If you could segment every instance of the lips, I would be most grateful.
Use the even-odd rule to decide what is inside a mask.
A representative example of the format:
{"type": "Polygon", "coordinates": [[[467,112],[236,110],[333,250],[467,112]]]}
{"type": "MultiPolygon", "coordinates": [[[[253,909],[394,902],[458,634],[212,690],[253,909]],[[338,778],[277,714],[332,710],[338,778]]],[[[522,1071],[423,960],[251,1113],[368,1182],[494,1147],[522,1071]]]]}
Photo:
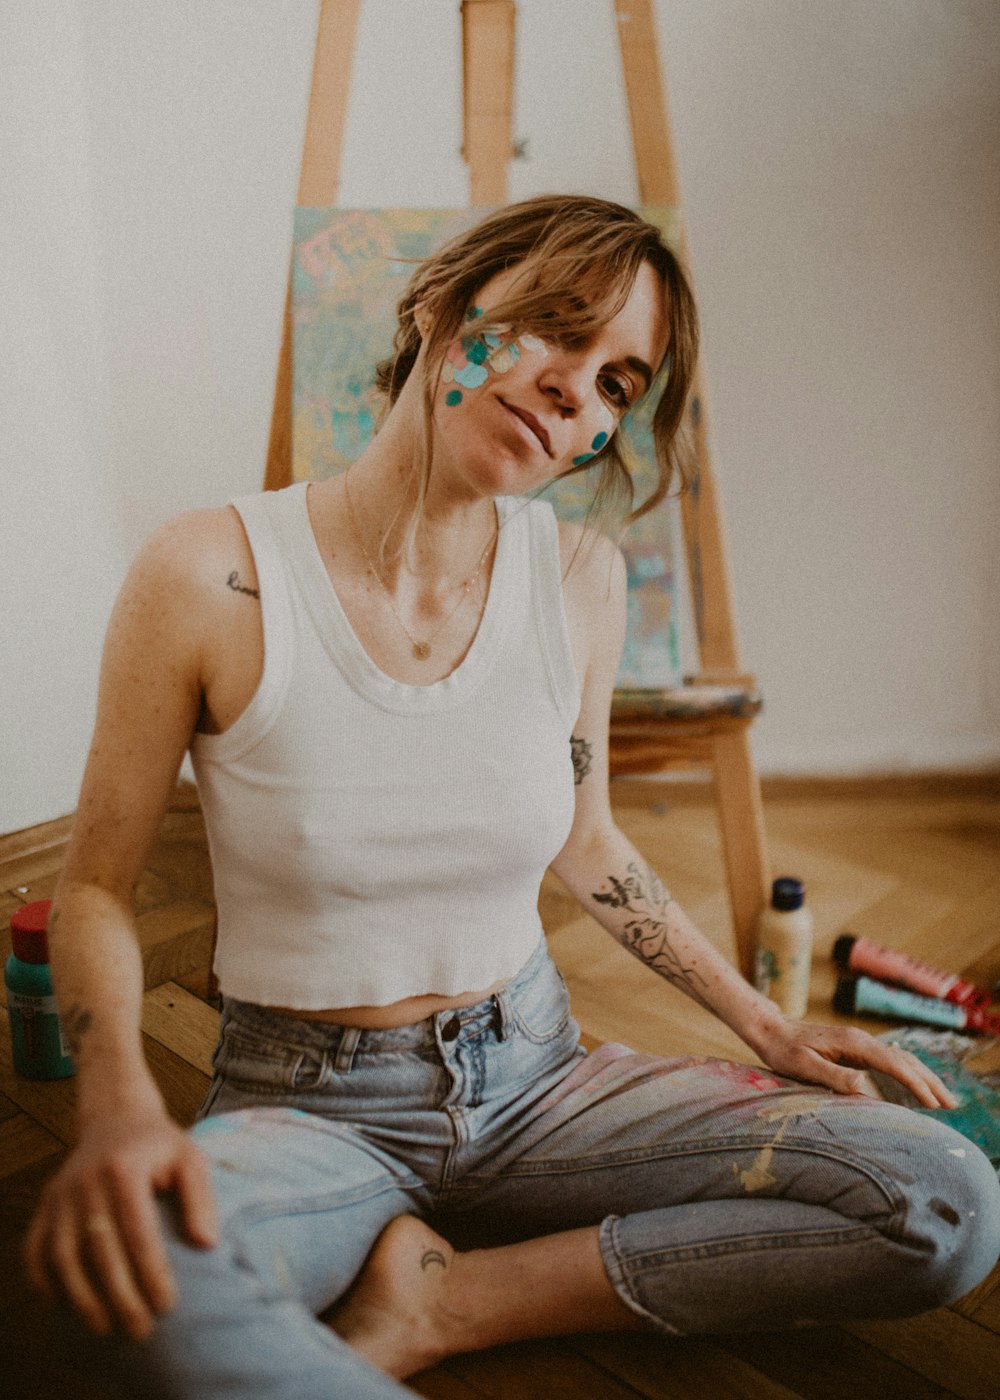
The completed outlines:
{"type": "Polygon", "coordinates": [[[550,439],[547,431],[537,418],[528,411],[506,401],[502,401],[505,407],[523,422],[537,438],[548,456],[552,456],[550,439]]]}

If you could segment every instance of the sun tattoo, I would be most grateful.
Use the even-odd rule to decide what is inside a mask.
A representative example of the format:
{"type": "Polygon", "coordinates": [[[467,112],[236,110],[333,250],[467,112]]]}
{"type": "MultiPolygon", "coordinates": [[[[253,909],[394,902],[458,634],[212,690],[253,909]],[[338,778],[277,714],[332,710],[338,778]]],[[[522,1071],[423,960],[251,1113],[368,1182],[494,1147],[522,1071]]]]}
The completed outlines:
{"type": "Polygon", "coordinates": [[[699,1004],[711,1010],[702,990],[708,985],[693,968],[684,966],[683,960],[671,941],[667,912],[669,905],[676,901],[649,866],[630,862],[624,879],[611,875],[606,878],[611,889],[592,892],[594,902],[623,911],[626,917],[617,935],[622,944],[634,955],[683,991],[699,1004]]]}
{"type": "Polygon", "coordinates": [[[93,1024],[93,1017],[91,1012],[78,1004],[74,1003],[68,1009],[61,1019],[61,1027],[72,1058],[79,1057],[83,1039],[93,1024]]]}
{"type": "Polygon", "coordinates": [[[591,770],[593,751],[592,744],[585,739],[574,736],[570,739],[572,761],[574,772],[574,783],[578,786],[591,770]]]}

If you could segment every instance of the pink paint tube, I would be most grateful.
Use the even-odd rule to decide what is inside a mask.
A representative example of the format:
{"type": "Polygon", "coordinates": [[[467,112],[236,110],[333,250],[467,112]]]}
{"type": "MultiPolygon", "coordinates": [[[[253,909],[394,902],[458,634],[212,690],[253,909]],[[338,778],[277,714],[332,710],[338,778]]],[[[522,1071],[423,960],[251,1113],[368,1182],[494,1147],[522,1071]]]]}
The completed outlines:
{"type": "Polygon", "coordinates": [[[965,1007],[985,1009],[994,998],[991,991],[917,960],[903,953],[883,946],[863,936],[844,934],[834,944],[833,957],[840,966],[854,973],[863,973],[884,981],[896,983],[922,995],[934,997],[965,1007]]]}
{"type": "Polygon", "coordinates": [[[861,1013],[885,1018],[911,1021],[985,1035],[1000,1035],[1000,1015],[991,1015],[979,1008],[962,1006],[934,997],[926,997],[861,976],[856,979],[844,976],[839,979],[833,1001],[834,1009],[846,1016],[861,1013]]]}

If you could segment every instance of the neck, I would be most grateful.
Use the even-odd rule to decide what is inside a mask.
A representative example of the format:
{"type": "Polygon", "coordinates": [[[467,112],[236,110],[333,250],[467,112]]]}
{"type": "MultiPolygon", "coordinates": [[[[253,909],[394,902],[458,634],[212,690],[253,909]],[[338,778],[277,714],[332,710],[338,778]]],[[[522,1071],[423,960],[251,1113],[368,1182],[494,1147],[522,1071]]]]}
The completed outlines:
{"type": "Polygon", "coordinates": [[[480,495],[458,484],[446,464],[433,457],[425,497],[420,501],[418,434],[423,424],[404,402],[406,389],[370,445],[341,480],[350,498],[366,550],[377,560],[384,579],[389,583],[405,570],[433,587],[434,581],[453,581],[476,567],[477,553],[487,547],[498,527],[494,498],[480,495]]]}

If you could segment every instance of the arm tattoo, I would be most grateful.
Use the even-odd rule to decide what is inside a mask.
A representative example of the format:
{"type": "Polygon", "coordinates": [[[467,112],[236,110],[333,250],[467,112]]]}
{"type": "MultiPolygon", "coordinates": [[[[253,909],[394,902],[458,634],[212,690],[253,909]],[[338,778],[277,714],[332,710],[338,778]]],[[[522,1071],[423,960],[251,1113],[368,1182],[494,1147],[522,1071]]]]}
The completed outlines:
{"type": "Polygon", "coordinates": [[[245,586],[240,581],[238,570],[233,570],[229,575],[227,579],[227,586],[234,591],[248,595],[259,600],[259,590],[245,586]]]}
{"type": "Polygon", "coordinates": [[[421,1259],[421,1268],[424,1272],[430,1265],[435,1264],[439,1265],[443,1267],[447,1267],[447,1262],[443,1254],[436,1250],[426,1250],[421,1259]]]}
{"type": "Polygon", "coordinates": [[[585,739],[573,736],[570,741],[575,785],[580,785],[583,779],[590,772],[593,753],[592,744],[585,739]]]}
{"type": "Polygon", "coordinates": [[[678,950],[672,945],[666,911],[674,898],[647,864],[641,867],[635,862],[630,862],[624,880],[609,874],[610,891],[596,891],[591,894],[595,902],[625,912],[625,920],[617,936],[630,952],[705,1008],[711,1010],[702,990],[708,985],[694,967],[685,967],[678,950]]]}
{"type": "Polygon", "coordinates": [[[63,1032],[72,1057],[78,1057],[81,1047],[83,1038],[92,1026],[93,1018],[90,1012],[77,1004],[73,1004],[60,1019],[63,1032]]]}

